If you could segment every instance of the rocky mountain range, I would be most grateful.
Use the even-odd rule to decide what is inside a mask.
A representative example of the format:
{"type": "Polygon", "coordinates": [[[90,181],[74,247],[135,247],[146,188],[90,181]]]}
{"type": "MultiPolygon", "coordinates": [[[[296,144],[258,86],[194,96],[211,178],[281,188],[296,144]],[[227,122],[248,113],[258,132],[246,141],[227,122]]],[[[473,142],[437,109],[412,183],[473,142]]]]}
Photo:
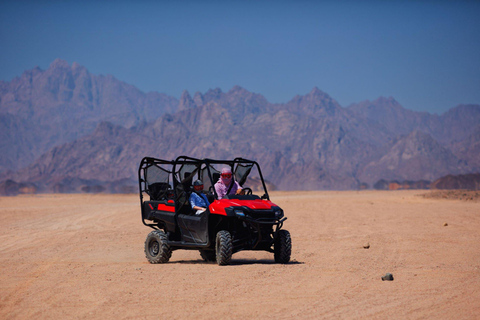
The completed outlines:
{"type": "Polygon", "coordinates": [[[445,175],[480,171],[480,105],[460,105],[440,115],[412,111],[404,108],[394,99],[381,97],[373,101],[366,101],[343,108],[331,97],[317,88],[284,104],[272,104],[261,95],[237,86],[226,92],[214,88],[203,94],[198,92],[192,96],[185,90],[179,100],[160,93],[145,93],[110,76],[94,76],[75,62],[71,67],[65,61],[57,60],[45,71],[36,68],[9,82],[0,82],[0,122],[1,134],[0,181],[10,180],[37,185],[39,191],[73,192],[89,186],[101,186],[106,190],[121,192],[135,185],[138,165],[143,156],[173,159],[183,154],[195,157],[232,158],[239,156],[256,160],[261,164],[264,176],[280,190],[355,189],[366,184],[372,186],[377,180],[433,180],[445,175]]]}
{"type": "Polygon", "coordinates": [[[0,121],[1,131],[0,152],[0,171],[15,170],[30,164],[41,155],[53,147],[76,139],[92,132],[100,122],[106,121],[129,128],[143,122],[152,121],[167,112],[174,112],[178,105],[178,100],[164,94],[154,92],[144,93],[133,86],[120,81],[111,76],[97,76],[90,74],[86,68],[74,62],[71,67],[66,61],[56,59],[46,71],[37,67],[24,73],[10,82],[0,81],[0,121]]]}

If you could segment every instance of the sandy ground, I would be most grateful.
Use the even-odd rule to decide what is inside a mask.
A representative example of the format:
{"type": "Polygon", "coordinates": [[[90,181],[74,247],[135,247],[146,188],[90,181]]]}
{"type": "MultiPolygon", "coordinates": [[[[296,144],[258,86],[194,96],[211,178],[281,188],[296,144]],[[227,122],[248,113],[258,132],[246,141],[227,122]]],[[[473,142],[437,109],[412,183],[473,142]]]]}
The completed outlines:
{"type": "Polygon", "coordinates": [[[426,198],[439,199],[451,199],[455,200],[474,201],[480,201],[480,190],[433,190],[423,193],[422,196],[426,198]]]}
{"type": "Polygon", "coordinates": [[[273,254],[265,252],[241,252],[234,255],[232,265],[222,267],[201,261],[198,251],[174,250],[170,263],[152,266],[145,258],[143,250],[144,240],[150,230],[141,223],[138,199],[136,195],[43,195],[0,198],[0,319],[93,319],[187,319],[291,318],[404,319],[480,319],[480,202],[453,200],[430,199],[419,196],[419,191],[354,191],[344,192],[273,192],[271,199],[284,209],[288,218],[284,227],[291,232],[293,241],[292,262],[286,265],[273,264],[273,254]],[[381,281],[386,272],[393,273],[394,281],[381,281]],[[362,248],[368,243],[370,248],[362,248]]]}

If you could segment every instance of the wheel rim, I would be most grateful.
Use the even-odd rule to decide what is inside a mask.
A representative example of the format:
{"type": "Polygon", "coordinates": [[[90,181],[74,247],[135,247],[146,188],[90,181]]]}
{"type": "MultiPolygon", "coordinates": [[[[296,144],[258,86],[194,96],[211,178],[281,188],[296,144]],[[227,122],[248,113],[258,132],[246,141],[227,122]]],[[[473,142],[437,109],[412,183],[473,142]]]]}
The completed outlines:
{"type": "Polygon", "coordinates": [[[159,243],[155,240],[151,242],[150,247],[150,253],[153,257],[154,256],[158,255],[159,251],[159,243]]]}

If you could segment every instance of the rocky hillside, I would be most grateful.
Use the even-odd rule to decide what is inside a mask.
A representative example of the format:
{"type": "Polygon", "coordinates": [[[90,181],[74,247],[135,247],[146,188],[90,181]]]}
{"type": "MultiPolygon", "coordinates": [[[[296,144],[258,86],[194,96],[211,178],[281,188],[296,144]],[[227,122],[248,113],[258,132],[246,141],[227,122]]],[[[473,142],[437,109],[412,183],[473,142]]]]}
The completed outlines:
{"type": "Polygon", "coordinates": [[[465,139],[452,143],[452,151],[456,154],[461,158],[466,160],[468,164],[472,167],[480,168],[480,125],[478,125],[472,133],[465,139]]]}
{"type": "Polygon", "coordinates": [[[166,112],[175,112],[178,105],[178,100],[161,93],[144,93],[133,86],[120,81],[111,76],[98,76],[90,74],[86,68],[74,62],[71,66],[66,62],[57,58],[46,71],[38,67],[24,72],[21,77],[16,78],[9,82],[0,81],[0,122],[2,138],[0,144],[2,155],[0,159],[0,171],[14,170],[29,164],[45,152],[53,147],[76,139],[92,132],[100,122],[107,121],[127,127],[135,126],[142,122],[154,120],[166,112]],[[2,152],[9,150],[13,152],[2,152]]]}
{"type": "Polygon", "coordinates": [[[432,189],[447,189],[451,190],[455,189],[472,190],[480,190],[480,174],[478,173],[476,174],[454,175],[448,175],[440,178],[436,180],[432,183],[432,189]]]}
{"type": "Polygon", "coordinates": [[[404,135],[416,130],[427,133],[440,142],[448,145],[466,139],[473,131],[476,126],[478,126],[480,117],[480,109],[478,105],[459,105],[449,110],[441,115],[433,115],[426,112],[417,112],[405,109],[393,97],[387,98],[381,97],[376,100],[371,102],[369,100],[356,104],[350,105],[348,108],[356,113],[357,116],[378,123],[394,136],[404,135]]]}
{"type": "Polygon", "coordinates": [[[410,179],[421,180],[433,180],[439,177],[450,173],[456,174],[470,171],[466,161],[458,158],[447,148],[443,146],[429,135],[421,131],[414,130],[410,134],[400,137],[391,143],[389,147],[385,148],[385,153],[382,157],[367,164],[361,171],[359,175],[359,179],[368,183],[373,183],[378,180],[378,176],[388,180],[406,180],[410,179]]]}
{"type": "Polygon", "coordinates": [[[125,190],[135,185],[138,162],[147,155],[171,160],[182,154],[198,157],[223,158],[245,157],[259,161],[265,177],[280,190],[349,189],[370,186],[381,179],[405,181],[410,180],[434,180],[449,173],[458,174],[479,171],[479,165],[474,159],[480,158],[478,128],[480,121],[480,105],[460,105],[441,115],[406,110],[392,98],[380,98],[372,102],[367,101],[344,108],[326,93],[316,88],[307,94],[296,96],[286,104],[271,104],[261,95],[236,86],[226,93],[217,88],[191,96],[186,90],[178,100],[156,93],[144,94],[133,87],[109,77],[90,75],[86,69],[75,64],[70,67],[57,59],[47,71],[34,70],[26,72],[21,78],[0,85],[1,107],[0,123],[5,141],[0,150],[14,151],[1,159],[2,167],[12,170],[21,166],[26,167],[16,172],[3,172],[0,181],[10,179],[19,183],[33,183],[42,191],[78,191],[87,186],[93,190],[125,190]],[[29,92],[14,87],[30,74],[32,78],[39,77],[29,99],[27,94],[17,94],[19,103],[11,99],[11,92],[29,92]],[[24,120],[30,116],[37,119],[38,125],[29,133],[24,120]],[[38,83],[49,84],[49,78],[56,80],[43,91],[38,83]],[[44,101],[56,101],[52,105],[44,101]],[[50,146],[49,150],[36,157],[50,146]]]}

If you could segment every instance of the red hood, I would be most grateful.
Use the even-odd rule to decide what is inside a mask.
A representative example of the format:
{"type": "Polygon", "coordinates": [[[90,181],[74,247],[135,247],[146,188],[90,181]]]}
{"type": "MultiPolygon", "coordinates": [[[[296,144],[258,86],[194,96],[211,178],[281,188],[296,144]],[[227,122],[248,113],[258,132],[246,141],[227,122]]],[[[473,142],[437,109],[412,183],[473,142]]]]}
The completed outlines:
{"type": "Polygon", "coordinates": [[[259,199],[255,200],[248,200],[226,199],[222,199],[220,200],[215,200],[209,207],[210,213],[215,214],[222,215],[226,215],[225,208],[235,206],[244,206],[253,209],[258,210],[262,210],[269,209],[273,206],[277,206],[274,203],[268,200],[263,200],[259,199]]]}

